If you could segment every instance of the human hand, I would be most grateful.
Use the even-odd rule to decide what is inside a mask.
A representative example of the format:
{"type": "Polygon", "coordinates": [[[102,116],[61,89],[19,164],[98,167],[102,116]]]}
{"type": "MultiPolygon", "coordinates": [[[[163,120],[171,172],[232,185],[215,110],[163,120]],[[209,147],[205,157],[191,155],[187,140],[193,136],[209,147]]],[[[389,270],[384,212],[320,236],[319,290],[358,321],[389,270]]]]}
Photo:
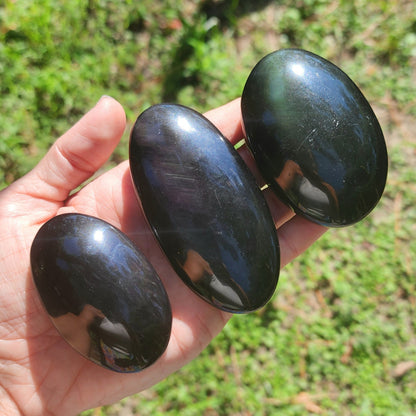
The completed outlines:
{"type": "MultiPolygon", "coordinates": [[[[93,175],[106,161],[118,143],[125,128],[125,115],[120,103],[109,97],[104,97],[85,116],[56,142],[38,165],[33,170],[0,193],[0,413],[6,415],[74,415],[86,409],[114,402],[152,386],[196,357],[221,330],[232,316],[211,306],[196,295],[176,276],[161,250],[146,221],[136,197],[130,176],[128,161],[124,162],[90,182],[73,195],[72,192],[93,175]],[[156,269],[167,291],[171,303],[173,318],[171,339],[165,353],[155,364],[139,373],[123,374],[108,371],[87,360],[70,347],[57,332],[42,305],[31,276],[29,252],[34,236],[43,223],[55,216],[68,212],[78,212],[99,217],[119,228],[131,238],[156,269]]],[[[280,244],[282,266],[300,254],[325,231],[324,227],[314,224],[296,215],[278,200],[267,188],[264,192],[275,222],[280,244]]],[[[239,99],[211,111],[205,114],[233,144],[243,138],[239,99]]],[[[238,150],[261,184],[261,179],[248,149],[244,146],[238,150]]]]}

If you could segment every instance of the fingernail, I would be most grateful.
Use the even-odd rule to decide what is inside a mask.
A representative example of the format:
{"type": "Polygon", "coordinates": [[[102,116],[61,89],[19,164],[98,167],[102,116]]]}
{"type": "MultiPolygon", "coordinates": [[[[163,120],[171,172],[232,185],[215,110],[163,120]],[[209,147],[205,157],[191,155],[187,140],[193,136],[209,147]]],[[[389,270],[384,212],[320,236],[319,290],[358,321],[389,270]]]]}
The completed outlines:
{"type": "Polygon", "coordinates": [[[112,98],[111,96],[107,95],[102,95],[98,101],[97,100],[97,104],[99,103],[104,99],[108,98],[112,98]]]}

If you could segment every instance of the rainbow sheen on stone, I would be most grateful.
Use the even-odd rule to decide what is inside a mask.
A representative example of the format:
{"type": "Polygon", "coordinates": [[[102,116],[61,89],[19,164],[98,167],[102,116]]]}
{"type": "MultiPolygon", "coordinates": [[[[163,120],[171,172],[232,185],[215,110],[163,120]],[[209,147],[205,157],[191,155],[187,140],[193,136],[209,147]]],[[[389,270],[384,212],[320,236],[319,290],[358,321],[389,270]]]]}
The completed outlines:
{"type": "Polygon", "coordinates": [[[63,337],[74,349],[93,362],[113,371],[126,373],[140,371],[154,363],[165,352],[170,336],[172,318],[170,304],[162,283],[151,265],[123,233],[111,225],[97,218],[80,214],[64,214],[53,218],[43,225],[36,235],[31,248],[31,265],[34,282],[44,305],[53,323],[63,337]]]}
{"type": "Polygon", "coordinates": [[[364,218],[377,204],[384,190],[387,173],[387,152],[383,134],[377,119],[368,102],[354,82],[339,68],[323,58],[303,50],[287,49],[273,52],[262,59],[253,69],[248,78],[243,91],[241,104],[244,127],[248,144],[264,178],[275,192],[298,213],[315,222],[334,227],[350,225],[364,218]]]}
{"type": "Polygon", "coordinates": [[[149,108],[138,117],[131,134],[130,145],[130,166],[132,177],[146,216],[162,248],[176,272],[188,286],[204,299],[216,307],[229,312],[240,313],[252,311],[263,306],[273,294],[278,280],[280,261],[279,247],[274,224],[266,202],[251,173],[235,149],[221,134],[217,128],[199,113],[186,107],[172,104],[161,104],[149,108]]]}

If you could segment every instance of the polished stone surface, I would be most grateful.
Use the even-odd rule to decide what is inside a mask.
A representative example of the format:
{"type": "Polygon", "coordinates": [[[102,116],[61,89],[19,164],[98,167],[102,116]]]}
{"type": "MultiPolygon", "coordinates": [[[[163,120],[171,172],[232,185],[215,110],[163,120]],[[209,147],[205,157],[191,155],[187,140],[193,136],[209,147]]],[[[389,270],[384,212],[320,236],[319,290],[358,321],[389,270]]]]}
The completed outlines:
{"type": "Polygon", "coordinates": [[[31,249],[31,264],[34,281],[44,305],[54,324],[60,333],[73,348],[92,361],[106,368],[119,372],[137,372],[149,366],[161,356],[169,342],[172,320],[170,304],[164,288],[154,269],[126,236],[108,223],[93,217],[79,214],[65,214],[53,218],[42,226],[35,237],[31,249]]]}
{"type": "Polygon", "coordinates": [[[130,167],[134,183],[140,197],[145,214],[172,266],[185,283],[206,300],[220,309],[235,313],[252,311],[264,305],[274,292],[279,273],[280,257],[278,242],[274,224],[266,202],[251,173],[234,148],[208,120],[193,110],[179,105],[161,104],[149,108],[139,116],[132,131],[130,142],[130,167]]]}
{"type": "Polygon", "coordinates": [[[295,211],[316,222],[329,226],[345,226],[363,219],[377,204],[384,190],[387,172],[387,153],[382,130],[368,102],[353,81],[336,66],[320,57],[302,50],[287,49],[271,53],[262,59],[250,73],[242,95],[242,113],[245,131],[249,146],[265,179],[281,198],[293,207],[295,211]]]}

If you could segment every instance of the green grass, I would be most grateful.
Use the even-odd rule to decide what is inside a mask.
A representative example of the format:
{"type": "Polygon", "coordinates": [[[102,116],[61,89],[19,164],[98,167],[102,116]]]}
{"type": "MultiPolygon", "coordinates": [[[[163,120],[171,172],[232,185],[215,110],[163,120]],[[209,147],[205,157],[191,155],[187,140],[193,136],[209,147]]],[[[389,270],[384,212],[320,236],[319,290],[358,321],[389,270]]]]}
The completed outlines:
{"type": "MultiPolygon", "coordinates": [[[[134,407],[139,415],[305,415],[309,414],[371,416],[416,415],[416,369],[397,376],[394,371],[401,362],[416,361],[416,170],[416,118],[416,8],[411,0],[366,0],[230,1],[108,1],[0,0],[0,123],[2,134],[0,145],[0,187],[4,187],[30,169],[39,159],[54,140],[95,103],[102,94],[113,95],[126,109],[130,127],[138,114],[149,105],[164,101],[178,102],[202,111],[222,104],[240,94],[250,70],[261,57],[275,49],[286,47],[301,47],[322,55],[338,64],[359,84],[379,115],[389,148],[390,164],[388,183],[381,203],[370,217],[353,227],[331,231],[299,258],[283,270],[276,295],[262,311],[243,316],[235,316],[213,343],[193,362],[151,389],[119,404],[84,413],[107,416],[117,414],[121,406],[134,407]]],[[[109,166],[127,157],[128,129],[109,166]]]]}

